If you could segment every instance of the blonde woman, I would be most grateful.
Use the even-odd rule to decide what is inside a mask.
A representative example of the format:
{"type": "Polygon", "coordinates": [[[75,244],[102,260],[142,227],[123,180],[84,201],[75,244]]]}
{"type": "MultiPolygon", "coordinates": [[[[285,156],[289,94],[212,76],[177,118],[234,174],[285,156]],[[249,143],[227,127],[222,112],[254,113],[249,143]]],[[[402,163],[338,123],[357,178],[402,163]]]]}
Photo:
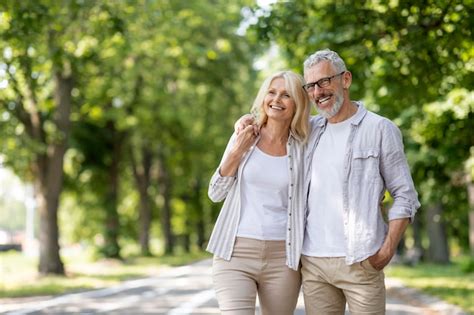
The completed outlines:
{"type": "Polygon", "coordinates": [[[303,148],[309,133],[309,116],[310,108],[308,96],[302,87],[304,83],[301,76],[290,71],[281,71],[270,76],[262,84],[252,107],[259,129],[258,136],[254,131],[254,126],[248,126],[237,134],[233,134],[224,153],[222,160],[211,180],[209,190],[209,198],[215,202],[225,200],[209,242],[208,250],[214,254],[213,269],[213,280],[220,309],[222,314],[254,315],[257,293],[263,315],[286,315],[293,314],[297,301],[301,283],[299,263],[304,233],[303,156],[303,148]]]}

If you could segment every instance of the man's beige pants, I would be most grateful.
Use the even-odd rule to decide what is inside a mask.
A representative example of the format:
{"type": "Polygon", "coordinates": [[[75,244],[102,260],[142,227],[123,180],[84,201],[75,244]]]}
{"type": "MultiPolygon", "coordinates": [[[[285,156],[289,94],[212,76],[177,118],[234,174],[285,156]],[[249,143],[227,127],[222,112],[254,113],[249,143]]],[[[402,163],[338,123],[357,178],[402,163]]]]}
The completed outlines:
{"type": "Polygon", "coordinates": [[[351,315],[366,314],[381,315],[385,314],[385,294],[384,273],[373,268],[367,260],[350,265],[346,265],[344,257],[326,258],[303,256],[301,258],[302,267],[303,287],[306,315],[340,315],[344,314],[346,301],[351,315]]]}
{"type": "Polygon", "coordinates": [[[291,269],[286,266],[285,241],[267,241],[237,237],[233,253],[230,262],[215,256],[213,263],[213,281],[220,310],[222,314],[231,315],[254,315],[257,291],[262,315],[292,315],[296,306],[301,284],[301,277],[300,273],[291,269]]]}

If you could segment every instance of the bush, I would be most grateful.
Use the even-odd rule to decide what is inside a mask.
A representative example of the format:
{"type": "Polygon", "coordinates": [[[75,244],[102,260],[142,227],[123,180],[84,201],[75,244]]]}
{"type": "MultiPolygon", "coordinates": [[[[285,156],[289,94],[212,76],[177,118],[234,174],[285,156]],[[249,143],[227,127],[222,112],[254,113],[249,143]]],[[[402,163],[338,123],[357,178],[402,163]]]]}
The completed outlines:
{"type": "Polygon", "coordinates": [[[463,273],[474,273],[474,257],[469,257],[466,259],[461,261],[460,263],[460,267],[463,273]]]}

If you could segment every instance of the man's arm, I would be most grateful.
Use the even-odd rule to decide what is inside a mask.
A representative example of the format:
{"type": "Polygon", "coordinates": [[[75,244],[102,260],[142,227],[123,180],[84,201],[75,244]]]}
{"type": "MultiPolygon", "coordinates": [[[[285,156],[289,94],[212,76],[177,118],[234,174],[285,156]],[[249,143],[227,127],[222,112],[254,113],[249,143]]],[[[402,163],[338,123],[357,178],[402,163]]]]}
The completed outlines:
{"type": "Polygon", "coordinates": [[[369,262],[374,268],[378,270],[382,270],[390,261],[394,255],[396,251],[398,245],[409,223],[409,218],[404,218],[402,219],[397,219],[389,221],[389,227],[387,235],[385,240],[382,246],[377,253],[369,258],[369,262]]]}
{"type": "Polygon", "coordinates": [[[381,129],[382,133],[382,139],[380,169],[382,175],[387,189],[394,201],[388,213],[389,229],[385,240],[378,252],[371,257],[369,257],[369,261],[375,269],[381,270],[388,264],[394,255],[397,247],[408,225],[413,219],[417,209],[420,205],[404,152],[401,131],[391,122],[387,120],[382,123],[381,129]]]}
{"type": "Polygon", "coordinates": [[[393,198],[393,203],[388,212],[388,220],[391,221],[395,219],[410,218],[411,223],[420,204],[418,200],[418,195],[414,186],[406,156],[405,157],[401,131],[391,122],[385,119],[380,126],[382,134],[380,161],[380,171],[384,181],[387,190],[393,198]]]}

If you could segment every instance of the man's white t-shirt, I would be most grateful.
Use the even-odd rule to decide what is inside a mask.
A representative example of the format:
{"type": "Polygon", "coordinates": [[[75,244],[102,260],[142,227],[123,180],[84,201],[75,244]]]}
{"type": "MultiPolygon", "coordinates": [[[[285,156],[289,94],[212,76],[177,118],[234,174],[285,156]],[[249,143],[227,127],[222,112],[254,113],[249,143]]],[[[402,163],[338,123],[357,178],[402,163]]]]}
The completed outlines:
{"type": "Polygon", "coordinates": [[[245,165],[242,173],[241,194],[241,216],[237,233],[237,236],[252,238],[263,240],[285,240],[286,236],[289,180],[288,161],[287,156],[272,156],[263,152],[256,146],[245,165]]]}
{"type": "Polygon", "coordinates": [[[302,252],[305,256],[322,257],[342,257],[346,256],[346,246],[344,230],[343,207],[343,199],[344,161],[348,139],[350,132],[351,124],[354,116],[342,122],[333,124],[328,123],[325,131],[322,135],[316,148],[312,160],[312,166],[310,190],[308,198],[308,207],[309,211],[307,220],[302,252]]]}

